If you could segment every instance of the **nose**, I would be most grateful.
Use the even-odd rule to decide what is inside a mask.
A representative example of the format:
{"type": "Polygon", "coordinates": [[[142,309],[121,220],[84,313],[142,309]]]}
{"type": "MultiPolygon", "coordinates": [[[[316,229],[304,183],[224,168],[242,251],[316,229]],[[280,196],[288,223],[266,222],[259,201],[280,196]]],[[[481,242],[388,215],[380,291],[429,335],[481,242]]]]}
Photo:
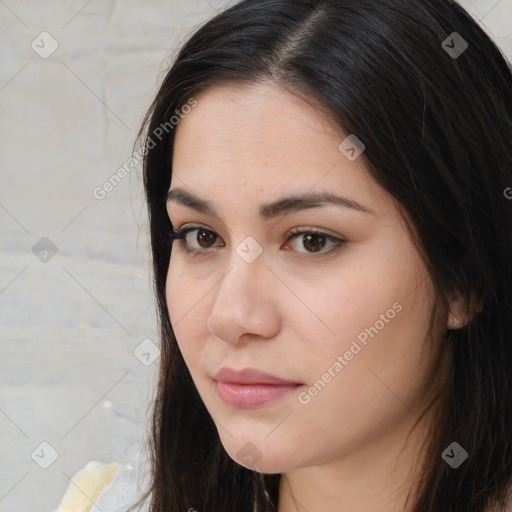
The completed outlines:
{"type": "Polygon", "coordinates": [[[208,330],[217,337],[226,342],[240,345],[242,337],[248,341],[251,337],[273,338],[279,330],[280,321],[279,316],[279,306],[275,288],[278,280],[266,266],[262,257],[251,263],[247,263],[235,253],[228,270],[218,285],[214,302],[207,321],[208,330]]]}

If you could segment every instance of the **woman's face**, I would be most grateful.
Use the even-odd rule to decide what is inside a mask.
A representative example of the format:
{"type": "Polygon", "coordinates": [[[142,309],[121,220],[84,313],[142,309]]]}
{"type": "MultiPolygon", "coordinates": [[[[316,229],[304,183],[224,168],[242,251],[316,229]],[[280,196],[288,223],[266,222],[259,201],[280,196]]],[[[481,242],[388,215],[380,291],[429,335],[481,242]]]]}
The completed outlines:
{"type": "Polygon", "coordinates": [[[213,86],[197,97],[198,104],[177,126],[170,191],[180,191],[208,204],[212,211],[186,204],[177,196],[168,202],[168,213],[175,230],[190,227],[199,228],[173,244],[166,287],[169,315],[182,354],[199,393],[215,423],[225,450],[237,463],[264,473],[276,473],[321,464],[394,438],[404,438],[432,393],[440,345],[426,339],[431,309],[432,283],[392,199],[370,176],[361,157],[355,158],[362,145],[351,143],[339,129],[311,105],[272,83],[251,86],[213,86]],[[297,385],[291,387],[217,384],[214,376],[223,367],[260,370],[297,385]],[[283,199],[313,195],[340,196],[338,203],[312,199],[299,202],[283,199]],[[261,404],[256,397],[275,397],[261,404]]]}

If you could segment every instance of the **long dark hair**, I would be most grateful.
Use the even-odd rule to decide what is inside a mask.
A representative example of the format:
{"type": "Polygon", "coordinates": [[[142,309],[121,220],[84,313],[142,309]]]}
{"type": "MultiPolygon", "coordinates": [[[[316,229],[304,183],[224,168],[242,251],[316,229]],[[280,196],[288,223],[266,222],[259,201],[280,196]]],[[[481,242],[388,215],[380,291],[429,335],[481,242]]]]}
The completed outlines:
{"type": "Polygon", "coordinates": [[[505,57],[479,26],[458,4],[451,0],[243,0],[203,24],[180,49],[148,113],[140,135],[144,157],[144,185],[148,205],[155,291],[160,323],[161,347],[160,371],[147,443],[151,457],[151,487],[138,504],[150,498],[151,512],[250,512],[277,511],[280,475],[254,472],[234,462],[224,450],[213,422],[199,396],[179,350],[167,310],[165,286],[172,244],[167,234],[173,229],[166,212],[166,197],[171,181],[175,121],[192,108],[195,95],[212,85],[224,83],[252,84],[270,80],[326,110],[346,133],[354,133],[367,147],[362,157],[375,180],[393,196],[406,213],[417,234],[415,241],[426,263],[437,294],[436,303],[445,306],[454,294],[461,296],[473,318],[465,328],[446,331],[443,342],[454,354],[442,410],[423,473],[423,482],[413,512],[483,512],[495,507],[503,511],[512,478],[512,200],[512,127],[512,75],[505,57]],[[455,470],[440,457],[443,450],[455,440],[470,456],[455,470]]]}

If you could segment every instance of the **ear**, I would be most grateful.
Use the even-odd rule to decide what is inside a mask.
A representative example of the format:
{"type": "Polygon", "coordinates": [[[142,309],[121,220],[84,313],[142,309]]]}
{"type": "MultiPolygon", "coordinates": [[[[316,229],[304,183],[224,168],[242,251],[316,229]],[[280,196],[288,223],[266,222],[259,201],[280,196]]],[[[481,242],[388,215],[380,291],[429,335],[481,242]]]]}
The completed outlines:
{"type": "Polygon", "coordinates": [[[483,307],[482,301],[474,296],[472,297],[469,309],[467,304],[463,297],[458,294],[450,301],[450,304],[447,321],[447,329],[452,330],[461,329],[470,323],[476,315],[482,311],[483,307]]]}

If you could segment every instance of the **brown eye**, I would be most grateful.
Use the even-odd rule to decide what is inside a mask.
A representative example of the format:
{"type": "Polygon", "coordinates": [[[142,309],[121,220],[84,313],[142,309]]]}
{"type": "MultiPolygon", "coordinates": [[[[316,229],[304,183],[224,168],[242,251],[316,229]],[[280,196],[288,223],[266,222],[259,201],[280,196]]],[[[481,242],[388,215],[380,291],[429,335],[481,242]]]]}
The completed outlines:
{"type": "Polygon", "coordinates": [[[208,248],[209,247],[215,242],[217,235],[211,231],[203,229],[199,229],[197,232],[196,239],[197,243],[202,247],[208,248]]]}
{"type": "Polygon", "coordinates": [[[326,240],[325,236],[317,233],[312,234],[304,235],[303,240],[303,245],[308,251],[312,252],[316,252],[320,250],[325,246],[326,240]]]}
{"type": "Polygon", "coordinates": [[[327,233],[309,229],[307,230],[303,229],[301,230],[297,229],[290,232],[291,236],[287,240],[294,240],[290,245],[295,251],[302,254],[311,255],[312,257],[326,255],[335,251],[345,244],[347,240],[344,240],[327,233]]]}
{"type": "Polygon", "coordinates": [[[178,242],[183,249],[188,253],[192,253],[197,254],[202,253],[206,254],[210,251],[209,247],[214,247],[213,245],[219,238],[217,234],[210,230],[200,227],[188,227],[190,228],[181,229],[171,232],[169,235],[171,243],[178,242]]]}

